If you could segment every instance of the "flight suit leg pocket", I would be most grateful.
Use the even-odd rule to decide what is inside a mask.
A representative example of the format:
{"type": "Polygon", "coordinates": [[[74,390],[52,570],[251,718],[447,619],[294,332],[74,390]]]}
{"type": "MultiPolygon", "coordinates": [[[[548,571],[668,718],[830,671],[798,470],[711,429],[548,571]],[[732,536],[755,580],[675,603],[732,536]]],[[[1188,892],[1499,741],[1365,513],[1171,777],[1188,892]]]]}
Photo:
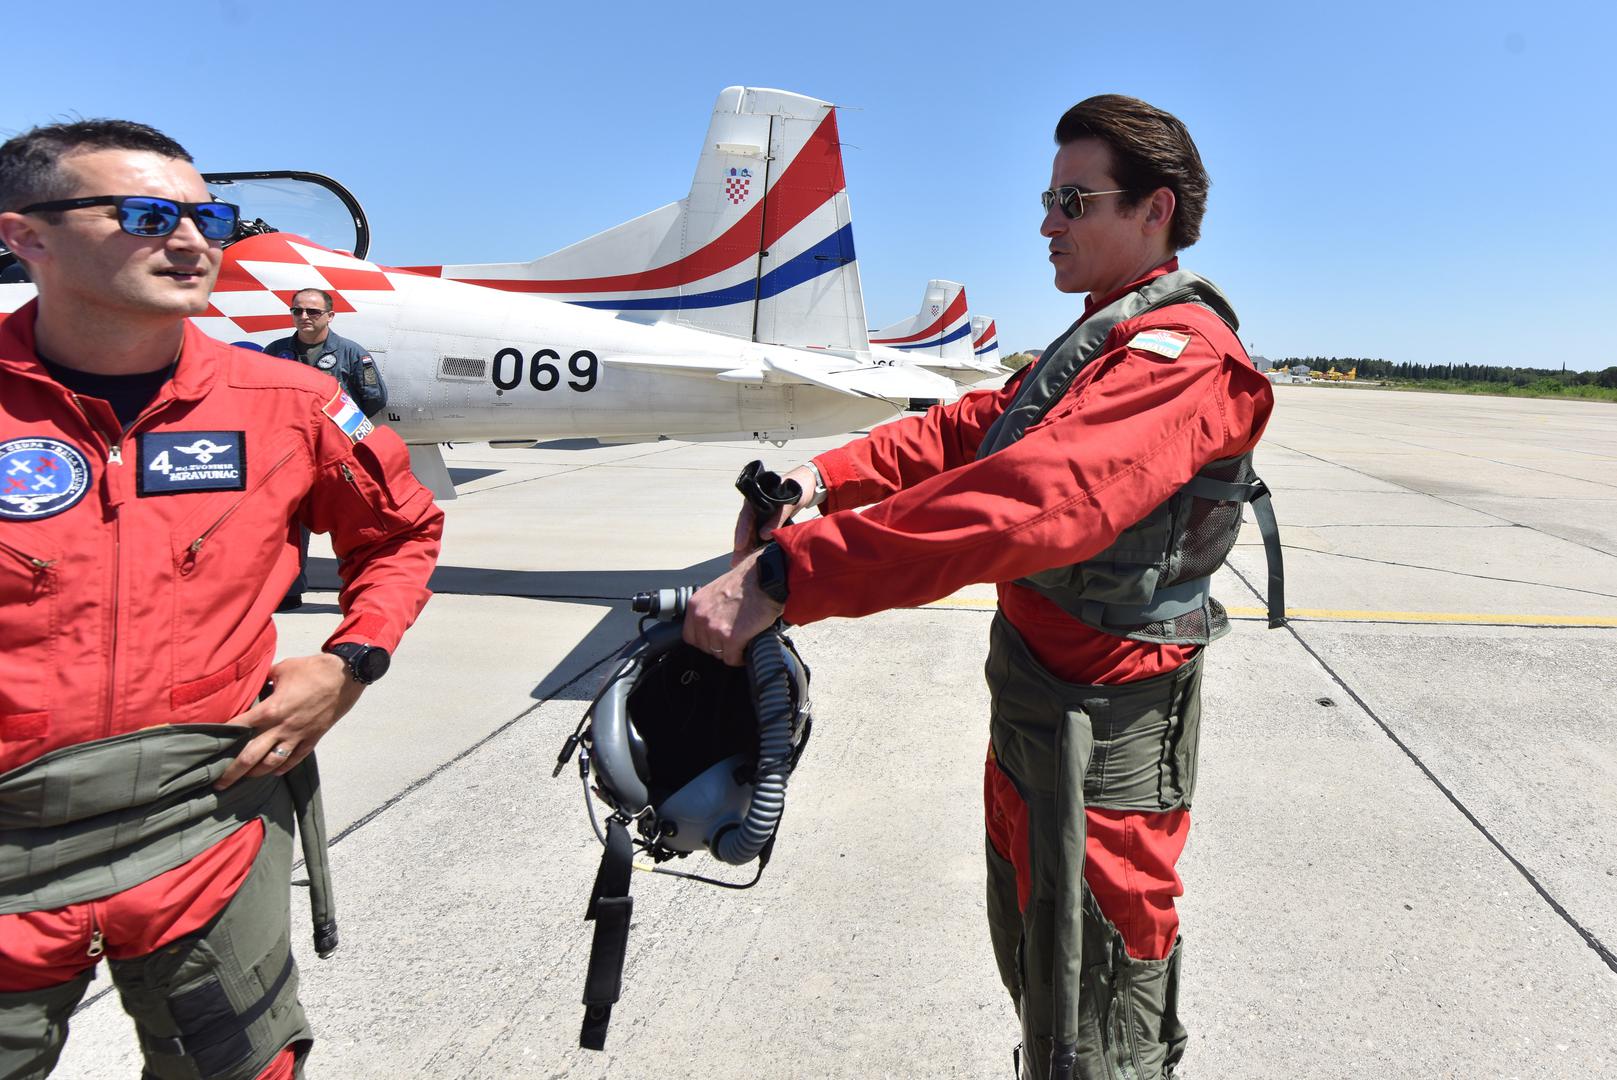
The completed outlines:
{"type": "Polygon", "coordinates": [[[149,1076],[155,1080],[251,1080],[289,1044],[303,1052],[313,1039],[297,996],[298,974],[290,949],[288,917],[291,837],[284,829],[267,828],[263,846],[246,879],[219,915],[199,934],[179,940],[144,957],[112,962],[112,974],[126,1010],[135,1021],[149,1076]]]}
{"type": "Polygon", "coordinates": [[[1191,807],[1198,769],[1201,673],[1198,663],[1177,694],[1170,724],[1168,752],[1164,756],[1162,809],[1170,809],[1191,807]]]}

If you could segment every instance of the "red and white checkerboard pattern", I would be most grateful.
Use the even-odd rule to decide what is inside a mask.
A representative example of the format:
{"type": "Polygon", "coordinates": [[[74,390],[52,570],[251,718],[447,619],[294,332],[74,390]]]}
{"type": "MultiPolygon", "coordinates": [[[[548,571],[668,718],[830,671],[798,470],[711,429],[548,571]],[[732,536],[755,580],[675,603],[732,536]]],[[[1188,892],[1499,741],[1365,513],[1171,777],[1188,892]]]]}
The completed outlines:
{"type": "Polygon", "coordinates": [[[333,295],[333,310],[339,313],[355,311],[343,295],[343,291],[393,291],[393,285],[375,264],[306,244],[293,242],[283,234],[269,234],[245,239],[227,249],[206,317],[225,317],[246,334],[293,329],[293,321],[287,309],[298,289],[319,288],[333,295]]]}
{"type": "Polygon", "coordinates": [[[725,195],[733,205],[738,205],[746,200],[749,194],[750,178],[746,177],[725,177],[725,195]]]}

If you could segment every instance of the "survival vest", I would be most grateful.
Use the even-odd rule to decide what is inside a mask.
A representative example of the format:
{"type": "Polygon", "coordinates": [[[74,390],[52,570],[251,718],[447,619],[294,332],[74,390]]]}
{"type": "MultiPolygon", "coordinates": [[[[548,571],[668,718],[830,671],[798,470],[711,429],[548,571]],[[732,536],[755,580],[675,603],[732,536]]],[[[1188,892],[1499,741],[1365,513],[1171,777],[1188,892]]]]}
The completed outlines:
{"type": "MultiPolygon", "coordinates": [[[[1228,632],[1226,609],[1209,595],[1211,578],[1233,548],[1242,520],[1241,505],[1251,503],[1264,541],[1268,566],[1268,616],[1271,629],[1284,622],[1283,571],[1280,543],[1268,489],[1253,471],[1251,452],[1211,463],[1144,518],[1121,532],[1111,547],[1080,563],[1052,568],[1018,579],[1016,583],[1040,593],[1092,628],[1133,640],[1203,645],[1228,632]]],[[[1189,271],[1177,270],[1154,279],[1075,324],[1049,347],[980,443],[979,460],[1017,441],[1064,396],[1079,373],[1102,352],[1112,329],[1122,321],[1178,304],[1196,304],[1210,309],[1234,331],[1239,323],[1231,305],[1213,284],[1189,271]]]]}

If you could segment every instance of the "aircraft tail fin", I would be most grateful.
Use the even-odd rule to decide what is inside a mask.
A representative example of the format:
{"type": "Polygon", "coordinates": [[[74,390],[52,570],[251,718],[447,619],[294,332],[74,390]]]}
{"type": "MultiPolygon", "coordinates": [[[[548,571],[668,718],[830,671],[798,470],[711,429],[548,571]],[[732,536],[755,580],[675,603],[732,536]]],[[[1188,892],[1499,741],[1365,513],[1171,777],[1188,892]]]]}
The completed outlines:
{"type": "Polygon", "coordinates": [[[964,286],[957,282],[935,279],[928,282],[918,314],[881,329],[870,331],[870,344],[903,351],[920,359],[936,357],[952,366],[967,367],[975,366],[971,323],[964,286]]]}
{"type": "Polygon", "coordinates": [[[531,262],[411,268],[482,285],[618,312],[635,321],[673,323],[764,343],[859,352],[869,347],[834,105],[780,90],[731,86],[719,94],[688,197],[531,262]]]}
{"type": "Polygon", "coordinates": [[[993,318],[988,316],[973,316],[971,320],[973,347],[976,361],[986,367],[995,368],[999,367],[1000,353],[995,323],[993,318]]]}

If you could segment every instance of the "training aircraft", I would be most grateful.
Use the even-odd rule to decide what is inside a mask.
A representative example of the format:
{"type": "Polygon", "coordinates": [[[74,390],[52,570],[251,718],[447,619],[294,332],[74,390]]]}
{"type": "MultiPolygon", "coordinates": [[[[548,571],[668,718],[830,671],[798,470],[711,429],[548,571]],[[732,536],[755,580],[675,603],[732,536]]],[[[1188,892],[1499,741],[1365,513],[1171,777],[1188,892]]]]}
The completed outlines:
{"type": "Polygon", "coordinates": [[[973,316],[971,320],[974,353],[978,362],[986,366],[992,366],[997,373],[1006,370],[999,364],[1000,354],[995,323],[991,316],[973,316]]]}
{"type": "MultiPolygon", "coordinates": [[[[334,295],[337,332],[365,346],[384,371],[390,398],[384,421],[409,443],[416,475],[443,499],[454,495],[438,444],[457,440],[519,445],[560,437],[594,437],[605,441],[787,439],[838,434],[879,423],[915,397],[941,397],[950,383],[915,367],[879,363],[870,358],[834,107],[823,101],[774,90],[731,87],[720,93],[688,197],[532,263],[481,267],[389,267],[365,260],[363,244],[320,244],[262,219],[227,247],[209,310],[193,322],[213,337],[257,348],[292,331],[289,301],[299,289],[320,288],[334,295]]],[[[0,312],[13,310],[32,295],[32,286],[0,286],[0,312]]],[[[242,181],[226,180],[209,189],[232,202],[242,181]]],[[[212,174],[217,178],[297,174],[212,174]]]]}
{"type": "Polygon", "coordinates": [[[985,360],[974,352],[974,321],[970,315],[964,286],[957,282],[935,279],[928,282],[918,313],[882,329],[868,332],[872,353],[878,360],[907,356],[912,364],[946,376],[961,386],[968,386],[1004,372],[993,359],[985,360]]]}

